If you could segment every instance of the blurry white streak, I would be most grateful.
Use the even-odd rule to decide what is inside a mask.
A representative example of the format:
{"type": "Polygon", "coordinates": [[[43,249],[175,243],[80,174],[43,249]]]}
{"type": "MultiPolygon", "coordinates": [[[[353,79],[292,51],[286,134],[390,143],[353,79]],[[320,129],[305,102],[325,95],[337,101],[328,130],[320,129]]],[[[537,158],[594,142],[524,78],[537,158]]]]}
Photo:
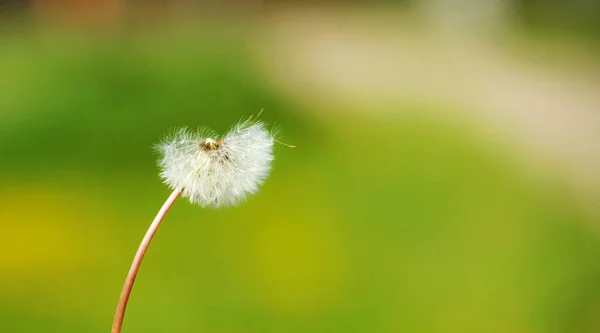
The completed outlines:
{"type": "MultiPolygon", "coordinates": [[[[465,34],[470,29],[453,29],[451,34],[443,29],[443,22],[434,29],[424,29],[413,21],[394,13],[334,12],[296,12],[278,14],[267,22],[260,34],[254,50],[259,63],[277,85],[302,101],[312,103],[333,103],[347,106],[352,110],[363,110],[367,112],[396,110],[394,106],[417,102],[429,104],[433,101],[454,105],[473,121],[490,128],[494,133],[510,140],[516,149],[524,154],[524,159],[539,162],[537,168],[549,165],[560,170],[583,199],[593,198],[594,203],[600,201],[600,102],[600,73],[593,71],[598,63],[582,64],[592,70],[585,72],[578,71],[578,55],[574,53],[572,66],[563,68],[544,67],[523,57],[533,55],[511,45],[512,49],[483,39],[477,25],[472,26],[476,34],[465,34]]],[[[537,54],[542,63],[553,55],[537,54]]],[[[382,113],[381,116],[400,116],[382,113]]]]}

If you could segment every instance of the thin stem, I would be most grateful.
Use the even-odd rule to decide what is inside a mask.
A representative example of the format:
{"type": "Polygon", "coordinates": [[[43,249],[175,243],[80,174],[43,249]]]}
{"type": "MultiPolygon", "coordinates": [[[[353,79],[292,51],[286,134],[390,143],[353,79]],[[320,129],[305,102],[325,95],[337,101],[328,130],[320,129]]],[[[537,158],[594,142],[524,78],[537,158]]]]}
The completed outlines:
{"type": "Polygon", "coordinates": [[[128,300],[130,296],[134,282],[138,272],[145,253],[147,250],[150,243],[160,224],[171,207],[177,198],[181,195],[183,188],[176,188],[166,201],[161,208],[148,229],[136,253],[124,284],[117,307],[113,323],[111,333],[120,333],[128,300]]]}

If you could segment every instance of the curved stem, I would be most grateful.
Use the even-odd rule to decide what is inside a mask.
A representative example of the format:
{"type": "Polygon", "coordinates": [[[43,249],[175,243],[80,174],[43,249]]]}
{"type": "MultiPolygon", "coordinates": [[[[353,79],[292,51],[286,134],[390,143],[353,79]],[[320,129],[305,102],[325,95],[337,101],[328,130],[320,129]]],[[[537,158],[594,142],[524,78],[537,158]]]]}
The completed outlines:
{"type": "Polygon", "coordinates": [[[111,333],[120,333],[128,300],[132,290],[133,285],[145,253],[153,237],[166,214],[177,198],[181,195],[183,188],[176,188],[166,201],[161,208],[148,229],[136,253],[124,284],[117,307],[112,328],[111,333]]]}

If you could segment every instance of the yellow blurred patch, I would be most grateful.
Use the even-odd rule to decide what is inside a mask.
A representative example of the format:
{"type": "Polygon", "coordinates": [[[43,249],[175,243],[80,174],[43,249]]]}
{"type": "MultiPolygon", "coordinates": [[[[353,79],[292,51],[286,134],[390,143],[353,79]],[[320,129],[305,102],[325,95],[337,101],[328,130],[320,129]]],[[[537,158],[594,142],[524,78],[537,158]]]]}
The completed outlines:
{"type": "MultiPolygon", "coordinates": [[[[301,317],[321,314],[346,301],[345,297],[351,276],[345,236],[340,219],[328,203],[327,193],[321,193],[321,196],[307,197],[306,202],[274,205],[269,201],[269,207],[259,211],[264,212],[243,233],[242,237],[235,237],[235,241],[240,242],[234,247],[248,250],[244,253],[227,253],[231,258],[236,277],[259,306],[279,315],[301,317]]],[[[298,183],[291,185],[296,189],[301,189],[307,185],[298,183]]]]}
{"type": "Polygon", "coordinates": [[[107,210],[82,196],[70,195],[58,186],[37,187],[27,186],[0,188],[0,265],[0,287],[5,290],[5,296],[10,297],[12,292],[17,300],[25,294],[35,295],[39,290],[49,294],[47,300],[59,300],[62,296],[61,292],[70,291],[69,295],[73,296],[73,291],[83,287],[93,275],[100,262],[105,262],[113,251],[108,247],[98,246],[97,242],[105,244],[109,234],[102,222],[106,223],[107,210]]]}
{"type": "Polygon", "coordinates": [[[304,315],[322,311],[338,301],[344,289],[346,274],[346,258],[338,235],[297,220],[296,223],[276,220],[259,227],[253,238],[253,245],[251,253],[254,257],[254,277],[260,286],[259,299],[263,305],[278,313],[304,315]]]}

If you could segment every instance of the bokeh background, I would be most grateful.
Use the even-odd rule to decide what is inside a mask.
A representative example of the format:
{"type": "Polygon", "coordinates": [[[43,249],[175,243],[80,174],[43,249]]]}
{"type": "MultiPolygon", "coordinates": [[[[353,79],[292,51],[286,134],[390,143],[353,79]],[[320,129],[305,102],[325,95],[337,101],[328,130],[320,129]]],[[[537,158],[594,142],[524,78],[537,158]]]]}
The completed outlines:
{"type": "Polygon", "coordinates": [[[261,192],[239,207],[222,210],[201,209],[182,199],[175,204],[154,240],[142,266],[125,318],[123,332],[197,332],[234,333],[273,332],[492,332],[535,333],[600,332],[600,2],[592,0],[558,1],[511,0],[315,1],[198,1],[188,0],[130,1],[0,0],[0,332],[108,332],[125,275],[146,228],[170,192],[159,180],[153,146],[173,126],[207,126],[222,132],[238,120],[264,108],[264,120],[282,129],[280,139],[297,145],[295,150],[277,145],[275,166],[261,192]]]}

